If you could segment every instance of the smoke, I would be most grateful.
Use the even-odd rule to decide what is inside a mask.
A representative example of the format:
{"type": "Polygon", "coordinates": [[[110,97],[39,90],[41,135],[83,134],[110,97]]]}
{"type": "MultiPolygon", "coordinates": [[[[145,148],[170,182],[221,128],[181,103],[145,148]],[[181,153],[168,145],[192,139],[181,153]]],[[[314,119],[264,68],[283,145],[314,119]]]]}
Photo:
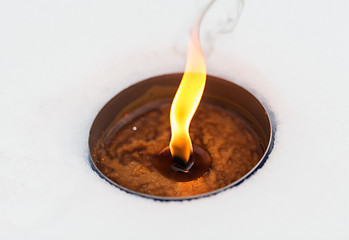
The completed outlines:
{"type": "MultiPolygon", "coordinates": [[[[214,47],[219,37],[226,34],[233,32],[237,25],[239,21],[244,5],[244,0],[210,0],[206,5],[201,12],[194,25],[192,31],[195,31],[199,29],[200,35],[200,42],[206,57],[210,56],[214,50],[214,47]]],[[[176,41],[175,51],[181,55],[185,56],[186,52],[187,42],[184,42],[183,36],[180,37],[183,38],[176,41]]]]}
{"type": "Polygon", "coordinates": [[[211,0],[207,6],[204,10],[198,21],[198,25],[200,28],[200,37],[202,46],[206,57],[210,56],[214,50],[215,43],[217,42],[218,38],[225,34],[232,33],[236,27],[239,21],[244,5],[244,0],[211,0]]]}
{"type": "Polygon", "coordinates": [[[212,0],[208,5],[200,17],[199,23],[204,20],[204,24],[213,29],[209,30],[213,33],[223,34],[232,32],[235,28],[241,15],[244,5],[244,0],[212,0]]]}

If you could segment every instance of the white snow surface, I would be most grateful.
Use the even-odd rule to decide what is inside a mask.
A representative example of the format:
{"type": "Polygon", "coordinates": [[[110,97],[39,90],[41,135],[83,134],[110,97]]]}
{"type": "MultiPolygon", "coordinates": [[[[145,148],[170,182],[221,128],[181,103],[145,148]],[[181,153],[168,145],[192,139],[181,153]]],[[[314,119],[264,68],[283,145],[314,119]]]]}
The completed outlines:
{"type": "MultiPolygon", "coordinates": [[[[232,80],[252,91],[275,113],[277,124],[275,147],[264,167],[240,185],[216,195],[191,201],[175,202],[160,202],[125,193],[109,184],[92,171],[88,161],[88,133],[95,116],[104,104],[119,91],[136,82],[155,75],[184,71],[186,44],[191,27],[207,2],[198,0],[180,0],[172,1],[52,0],[10,1],[2,0],[0,4],[0,133],[0,239],[225,239],[349,239],[349,124],[349,29],[349,1],[297,0],[247,0],[239,23],[233,33],[216,36],[210,43],[213,48],[207,55],[208,73],[232,80]]],[[[207,54],[208,44],[203,42],[207,54]]]]}

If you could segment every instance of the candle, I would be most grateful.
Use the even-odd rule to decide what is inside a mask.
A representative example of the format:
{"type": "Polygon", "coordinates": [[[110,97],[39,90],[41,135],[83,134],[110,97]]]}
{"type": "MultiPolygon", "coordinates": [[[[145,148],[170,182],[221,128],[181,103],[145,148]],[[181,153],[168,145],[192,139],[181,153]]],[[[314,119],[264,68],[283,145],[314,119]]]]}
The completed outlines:
{"type": "MultiPolygon", "coordinates": [[[[231,82],[212,76],[208,75],[205,92],[201,102],[190,126],[190,136],[194,146],[198,146],[206,151],[210,159],[210,168],[195,179],[187,179],[179,177],[171,177],[162,171],[157,164],[159,154],[168,146],[171,138],[169,116],[171,100],[181,79],[182,74],[170,74],[156,77],[137,83],[115,96],[100,112],[96,118],[91,129],[89,144],[94,167],[97,172],[115,186],[133,193],[138,193],[143,196],[151,196],[158,199],[182,199],[211,194],[236,184],[245,178],[262,164],[272,143],[272,131],[270,119],[264,107],[251,93],[231,82]]],[[[184,172],[178,172],[183,176],[184,172]]]]}
{"type": "MultiPolygon", "coordinates": [[[[189,45],[186,68],[171,105],[168,97],[173,95],[173,89],[158,85],[162,79],[162,84],[166,84],[164,77],[147,80],[141,84],[149,87],[148,91],[144,88],[139,88],[139,84],[128,89],[118,95],[120,100],[115,100],[118,105],[126,105],[115,112],[114,117],[107,116],[109,120],[116,118],[104,126],[90,145],[94,165],[103,176],[123,189],[148,196],[180,198],[201,195],[216,191],[237,182],[249,173],[261,162],[270,142],[271,131],[270,122],[262,105],[244,89],[237,87],[231,92],[226,90],[232,89],[228,82],[214,78],[218,86],[225,88],[218,92],[212,92],[196,111],[203,95],[206,83],[206,67],[199,39],[199,24],[193,32],[189,45]],[[134,96],[142,97],[127,100],[123,97],[133,92],[134,96]],[[238,97],[233,102],[230,95],[234,94],[238,97]],[[245,97],[248,101],[243,103],[245,97]]],[[[105,108],[111,108],[115,103],[108,103],[105,108]]],[[[95,122],[102,118],[100,113],[95,122]]],[[[178,78],[174,75],[166,78],[178,78]]]]}

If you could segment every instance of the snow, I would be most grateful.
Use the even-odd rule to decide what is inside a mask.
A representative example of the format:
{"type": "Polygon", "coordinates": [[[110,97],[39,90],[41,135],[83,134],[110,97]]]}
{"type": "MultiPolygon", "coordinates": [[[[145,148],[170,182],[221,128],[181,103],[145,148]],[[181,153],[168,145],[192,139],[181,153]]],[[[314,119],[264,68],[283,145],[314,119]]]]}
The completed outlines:
{"type": "Polygon", "coordinates": [[[119,91],[140,80],[159,74],[183,71],[185,64],[185,48],[190,29],[207,2],[198,0],[148,1],[75,0],[71,1],[14,1],[0,2],[0,107],[2,111],[0,122],[0,239],[94,239],[99,238],[132,239],[349,239],[349,211],[348,169],[349,141],[349,97],[347,93],[349,86],[349,32],[347,28],[349,2],[344,0],[327,1],[319,0],[299,1],[247,0],[238,25],[233,33],[215,36],[211,41],[203,43],[207,54],[208,73],[230,79],[249,89],[262,99],[275,114],[278,125],[274,149],[264,167],[241,185],[210,197],[185,202],[159,202],[125,193],[107,183],[91,170],[88,160],[87,142],[89,129],[96,114],[105,103],[119,91]]]}

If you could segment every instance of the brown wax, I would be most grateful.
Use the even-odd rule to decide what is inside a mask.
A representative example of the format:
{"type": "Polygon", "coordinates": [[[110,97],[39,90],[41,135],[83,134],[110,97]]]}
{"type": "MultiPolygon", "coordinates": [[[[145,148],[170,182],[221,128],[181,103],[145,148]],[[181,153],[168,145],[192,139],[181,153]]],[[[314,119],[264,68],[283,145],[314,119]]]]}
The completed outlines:
{"type": "Polygon", "coordinates": [[[190,125],[190,136],[194,144],[206,150],[211,158],[211,167],[204,175],[194,180],[186,182],[179,182],[165,177],[154,167],[154,162],[158,153],[168,146],[170,139],[170,124],[169,120],[170,104],[169,100],[148,105],[132,113],[126,114],[125,117],[110,126],[99,140],[94,153],[94,161],[99,170],[110,179],[121,186],[137,192],[152,195],[170,197],[181,197],[197,195],[213,191],[230,184],[245,175],[256,165],[263,155],[263,149],[255,131],[248,122],[231,110],[205,102],[201,103],[190,125]]]}

